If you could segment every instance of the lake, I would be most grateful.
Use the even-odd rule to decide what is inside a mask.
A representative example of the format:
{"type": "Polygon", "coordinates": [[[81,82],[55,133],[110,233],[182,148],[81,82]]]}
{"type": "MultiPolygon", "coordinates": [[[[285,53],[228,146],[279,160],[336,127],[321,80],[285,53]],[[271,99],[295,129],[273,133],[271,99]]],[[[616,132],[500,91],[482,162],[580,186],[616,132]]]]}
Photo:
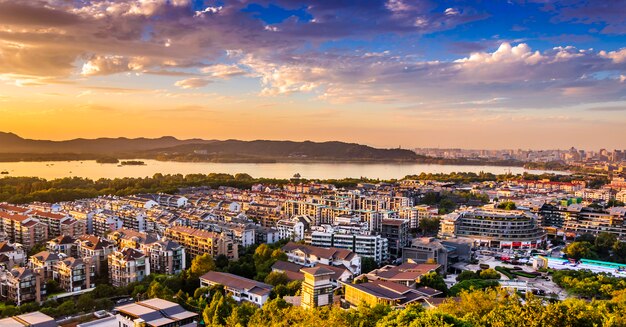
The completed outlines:
{"type": "Polygon", "coordinates": [[[381,163],[369,164],[347,163],[212,163],[161,161],[142,159],[147,165],[139,166],[119,166],[115,164],[100,164],[93,161],[16,162],[0,162],[0,171],[8,171],[10,174],[1,176],[33,176],[50,179],[72,176],[94,179],[103,178],[142,177],[152,176],[156,173],[168,174],[217,173],[226,173],[231,174],[246,173],[254,177],[279,178],[290,178],[297,172],[304,178],[335,179],[350,177],[363,177],[385,179],[402,178],[407,175],[423,173],[486,172],[497,174],[511,173],[518,174],[525,172],[537,174],[548,172],[559,174],[567,174],[560,172],[537,170],[528,170],[520,167],[452,165],[418,164],[381,163]]]}

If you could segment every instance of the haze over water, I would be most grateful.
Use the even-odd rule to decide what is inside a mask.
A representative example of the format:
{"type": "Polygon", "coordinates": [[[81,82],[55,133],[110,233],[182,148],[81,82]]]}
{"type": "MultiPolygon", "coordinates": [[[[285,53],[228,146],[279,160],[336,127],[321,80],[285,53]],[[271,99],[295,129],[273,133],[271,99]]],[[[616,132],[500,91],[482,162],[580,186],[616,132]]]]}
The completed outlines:
{"type": "MultiPolygon", "coordinates": [[[[210,163],[160,161],[146,159],[144,166],[119,166],[115,164],[100,164],[93,161],[18,162],[0,162],[0,171],[8,171],[10,174],[1,176],[34,176],[49,179],[68,177],[83,177],[92,179],[107,178],[140,177],[152,176],[157,173],[167,174],[224,173],[232,174],[241,173],[246,173],[254,177],[279,178],[289,178],[298,172],[303,178],[336,179],[350,177],[363,177],[385,179],[402,178],[407,175],[424,173],[479,172],[488,172],[496,174],[502,174],[506,173],[519,174],[526,172],[538,174],[546,172],[542,170],[528,170],[520,167],[450,165],[381,163],[377,164],[333,163],[210,163]]],[[[559,174],[564,172],[553,172],[559,174]]]]}

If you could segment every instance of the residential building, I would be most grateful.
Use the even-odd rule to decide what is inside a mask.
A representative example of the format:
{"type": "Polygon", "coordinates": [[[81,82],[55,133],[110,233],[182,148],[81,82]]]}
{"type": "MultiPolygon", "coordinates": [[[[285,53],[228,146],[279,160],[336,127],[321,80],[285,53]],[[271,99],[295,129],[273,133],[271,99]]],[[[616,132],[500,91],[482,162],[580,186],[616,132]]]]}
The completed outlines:
{"type": "Polygon", "coordinates": [[[411,288],[415,288],[420,281],[420,278],[424,275],[429,273],[438,271],[441,267],[439,264],[433,264],[409,262],[405,262],[398,266],[387,265],[369,272],[365,276],[370,280],[380,280],[398,283],[411,288]]]}
{"type": "Polygon", "coordinates": [[[83,258],[87,257],[89,258],[93,258],[96,268],[96,275],[100,276],[108,274],[108,271],[104,269],[108,261],[108,256],[115,251],[115,246],[113,242],[101,237],[93,235],[81,235],[76,241],[76,248],[77,256],[83,258]]]}
{"type": "Polygon", "coordinates": [[[309,309],[321,306],[332,305],[333,301],[333,286],[330,280],[331,276],[336,272],[323,267],[317,266],[316,267],[304,268],[300,270],[304,275],[304,281],[301,290],[302,295],[301,306],[306,309],[309,309]]]}
{"type": "Polygon", "coordinates": [[[176,303],[157,298],[153,298],[117,307],[116,321],[111,321],[111,326],[126,327],[197,327],[199,320],[199,314],[185,310],[183,307],[176,303]]]}
{"type": "Polygon", "coordinates": [[[5,271],[0,272],[0,298],[6,302],[13,302],[18,306],[26,302],[35,301],[41,303],[46,293],[46,292],[43,270],[20,267],[5,271]]]}
{"type": "Polygon", "coordinates": [[[223,285],[228,295],[238,302],[246,301],[261,306],[268,300],[271,291],[273,287],[270,285],[242,277],[228,273],[210,271],[200,277],[200,283],[201,287],[208,287],[216,285],[223,285]]]}
{"type": "Polygon", "coordinates": [[[96,267],[93,258],[79,258],[69,257],[58,262],[54,269],[53,277],[59,284],[59,286],[67,292],[74,292],[95,287],[95,271],[96,267]]]}
{"type": "Polygon", "coordinates": [[[349,250],[331,247],[326,248],[300,244],[290,242],[281,248],[286,254],[289,262],[297,263],[304,266],[311,267],[319,263],[327,265],[344,267],[349,270],[352,274],[357,275],[361,273],[361,257],[357,254],[349,250]]]}
{"type": "Polygon", "coordinates": [[[574,237],[584,234],[591,234],[596,235],[602,232],[607,232],[615,235],[620,239],[626,239],[626,207],[612,207],[605,210],[588,207],[585,207],[579,204],[572,204],[563,212],[564,216],[564,221],[563,228],[567,236],[574,237]]]}
{"type": "Polygon", "coordinates": [[[238,246],[233,240],[225,235],[184,226],[173,226],[166,229],[165,234],[168,238],[176,242],[184,247],[186,255],[192,259],[196,256],[207,253],[213,257],[220,255],[225,255],[231,260],[236,260],[238,257],[238,246]]]}
{"type": "Polygon", "coordinates": [[[185,249],[182,245],[170,240],[164,239],[141,247],[143,251],[149,259],[151,273],[168,274],[170,275],[177,274],[186,269],[186,262],[185,249]]]}
{"type": "Polygon", "coordinates": [[[276,228],[278,231],[281,239],[289,239],[296,242],[304,239],[305,230],[308,225],[307,219],[303,216],[295,216],[293,217],[279,220],[276,224],[276,228]]]}
{"type": "Polygon", "coordinates": [[[151,273],[149,259],[145,254],[138,250],[130,248],[125,248],[125,249],[111,253],[108,257],[109,281],[113,287],[122,287],[134,282],[138,282],[142,280],[151,273]]]}
{"type": "Polygon", "coordinates": [[[27,313],[7,318],[0,319],[0,326],[7,327],[57,327],[59,326],[53,318],[38,311],[27,313]]]}
{"type": "Polygon", "coordinates": [[[381,230],[380,235],[388,240],[389,253],[394,257],[398,257],[402,255],[402,248],[408,245],[409,241],[409,220],[397,219],[383,219],[381,223],[381,230]]]}
{"type": "Polygon", "coordinates": [[[417,290],[398,283],[380,280],[374,280],[363,283],[356,284],[344,283],[344,299],[346,303],[352,307],[356,307],[363,303],[373,306],[380,304],[388,305],[392,307],[403,307],[410,303],[424,299],[426,296],[417,290]]]}
{"type": "Polygon", "coordinates": [[[333,247],[350,250],[363,257],[368,257],[373,259],[379,263],[389,259],[389,254],[388,240],[380,235],[357,234],[337,232],[330,228],[326,228],[325,232],[318,230],[311,232],[310,240],[309,243],[314,246],[323,247],[333,247]]]}
{"type": "Polygon", "coordinates": [[[30,267],[34,269],[40,269],[43,273],[43,277],[45,281],[49,280],[53,278],[53,274],[54,268],[60,260],[59,255],[55,253],[47,251],[43,251],[31,256],[29,262],[30,267]]]}
{"type": "Polygon", "coordinates": [[[26,259],[26,252],[20,244],[16,243],[11,243],[4,241],[0,243],[0,265],[2,265],[6,268],[11,268],[25,263],[26,259]]]}
{"type": "Polygon", "coordinates": [[[69,257],[72,256],[77,256],[78,252],[77,251],[76,237],[61,235],[47,242],[46,247],[48,251],[56,253],[63,254],[69,257]]]}

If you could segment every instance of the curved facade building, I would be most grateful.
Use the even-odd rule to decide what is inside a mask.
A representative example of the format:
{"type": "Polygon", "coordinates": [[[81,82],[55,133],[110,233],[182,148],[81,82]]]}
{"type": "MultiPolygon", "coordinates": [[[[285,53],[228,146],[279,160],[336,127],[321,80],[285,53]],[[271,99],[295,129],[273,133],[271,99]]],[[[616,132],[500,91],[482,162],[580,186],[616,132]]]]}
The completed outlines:
{"type": "Polygon", "coordinates": [[[543,244],[546,240],[546,233],[539,225],[535,216],[524,211],[512,210],[482,209],[476,210],[457,212],[444,216],[442,220],[439,235],[440,238],[456,237],[464,237],[473,239],[476,246],[485,246],[493,248],[535,248],[543,244]]]}

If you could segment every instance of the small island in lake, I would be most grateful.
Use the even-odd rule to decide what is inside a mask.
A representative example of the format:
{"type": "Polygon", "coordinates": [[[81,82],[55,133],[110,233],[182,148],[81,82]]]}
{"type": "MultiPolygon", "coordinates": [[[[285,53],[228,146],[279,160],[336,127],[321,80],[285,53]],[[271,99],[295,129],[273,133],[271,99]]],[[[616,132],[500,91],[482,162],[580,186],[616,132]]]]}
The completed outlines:
{"type": "Polygon", "coordinates": [[[128,161],[121,161],[120,164],[123,165],[144,165],[146,164],[142,161],[139,161],[132,160],[128,161]]]}
{"type": "Polygon", "coordinates": [[[102,157],[102,158],[95,159],[97,163],[106,164],[115,164],[119,163],[119,160],[117,158],[111,157],[102,157]]]}

